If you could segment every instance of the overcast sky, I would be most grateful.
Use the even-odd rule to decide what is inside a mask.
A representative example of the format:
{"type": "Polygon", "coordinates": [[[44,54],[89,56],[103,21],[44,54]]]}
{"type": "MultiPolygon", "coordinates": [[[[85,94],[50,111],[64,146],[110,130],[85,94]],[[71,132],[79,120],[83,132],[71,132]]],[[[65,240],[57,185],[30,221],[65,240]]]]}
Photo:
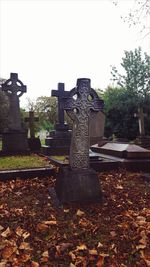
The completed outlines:
{"type": "Polygon", "coordinates": [[[76,78],[90,78],[92,87],[104,89],[111,83],[110,78],[111,65],[115,65],[118,69],[125,50],[133,50],[139,46],[142,47],[143,52],[150,53],[150,37],[141,39],[136,28],[129,28],[127,24],[121,19],[121,15],[125,16],[134,5],[134,1],[130,0],[120,0],[116,7],[111,0],[67,0],[69,1],[61,0],[0,0],[0,77],[8,79],[11,71],[18,73],[19,78],[27,87],[27,93],[20,99],[21,106],[25,106],[27,96],[33,100],[40,96],[51,96],[51,89],[56,89],[58,82],[64,82],[66,90],[72,89],[76,84],[76,78]]]}

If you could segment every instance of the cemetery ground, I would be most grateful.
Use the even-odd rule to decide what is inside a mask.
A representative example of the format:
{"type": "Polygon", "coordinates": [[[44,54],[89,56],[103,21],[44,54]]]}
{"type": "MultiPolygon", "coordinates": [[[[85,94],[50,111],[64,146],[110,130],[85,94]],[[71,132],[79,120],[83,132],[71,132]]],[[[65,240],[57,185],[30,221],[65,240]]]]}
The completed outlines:
{"type": "Polygon", "coordinates": [[[60,205],[56,198],[53,190],[55,182],[55,177],[51,176],[24,180],[18,179],[5,182],[0,182],[0,267],[8,266],[31,267],[47,267],[52,266],[73,267],[77,266],[90,267],[94,266],[99,267],[143,267],[150,266],[150,182],[144,178],[142,173],[134,173],[123,170],[116,171],[104,172],[98,174],[103,196],[101,203],[89,204],[72,204],[60,205]]]}

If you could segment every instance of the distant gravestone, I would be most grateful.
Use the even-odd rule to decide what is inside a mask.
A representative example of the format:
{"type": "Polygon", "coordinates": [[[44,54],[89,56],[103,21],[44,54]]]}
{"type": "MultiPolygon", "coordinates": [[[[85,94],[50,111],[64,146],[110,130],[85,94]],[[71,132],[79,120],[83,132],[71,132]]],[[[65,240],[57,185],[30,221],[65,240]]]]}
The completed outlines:
{"type": "Polygon", "coordinates": [[[39,137],[35,137],[35,122],[38,122],[39,120],[39,118],[34,116],[34,111],[29,111],[29,117],[27,118],[25,118],[25,122],[27,122],[29,124],[30,138],[28,138],[28,142],[30,150],[33,151],[39,151],[41,148],[40,138],[39,137]]]}
{"type": "Polygon", "coordinates": [[[95,143],[101,142],[103,141],[104,133],[105,119],[105,115],[102,111],[98,111],[100,112],[97,112],[91,116],[90,121],[89,134],[90,132],[90,145],[97,144],[95,143]]]}
{"type": "Polygon", "coordinates": [[[52,96],[54,96],[58,98],[58,122],[55,127],[57,131],[58,130],[68,130],[69,128],[67,124],[65,123],[64,118],[64,110],[63,105],[64,101],[68,96],[69,92],[67,91],[65,91],[64,84],[65,83],[58,83],[58,90],[52,90],[51,95],[52,96]]]}
{"type": "Polygon", "coordinates": [[[35,138],[35,122],[38,122],[39,120],[39,118],[34,116],[34,111],[29,111],[29,117],[25,118],[25,123],[26,121],[29,125],[30,134],[30,138],[35,138]]]}
{"type": "Polygon", "coordinates": [[[150,137],[145,135],[145,126],[144,119],[145,113],[144,115],[143,108],[141,107],[138,108],[138,113],[133,115],[138,118],[139,128],[139,136],[136,138],[135,143],[142,146],[142,147],[146,147],[150,148],[150,137]]]}
{"type": "Polygon", "coordinates": [[[70,91],[69,95],[64,104],[64,108],[69,116],[73,121],[73,130],[71,142],[69,161],[70,163],[70,167],[63,168],[60,170],[60,174],[56,182],[56,192],[61,202],[77,202],[96,201],[100,200],[101,194],[98,178],[94,170],[91,169],[89,165],[89,148],[90,144],[89,127],[89,122],[90,116],[92,112],[97,112],[103,108],[103,101],[99,99],[95,91],[91,88],[90,83],[90,79],[78,79],[76,87],[70,91]]]}
{"type": "Polygon", "coordinates": [[[139,132],[140,136],[145,136],[145,130],[144,119],[144,115],[145,115],[143,111],[143,108],[141,107],[138,108],[138,113],[135,113],[134,116],[138,118],[139,128],[139,132]]]}
{"type": "Polygon", "coordinates": [[[68,96],[69,92],[64,90],[66,89],[65,88],[64,83],[58,83],[58,90],[52,90],[52,91],[51,95],[58,98],[58,121],[55,125],[55,130],[51,131],[45,140],[45,145],[42,146],[42,152],[47,155],[61,155],[68,154],[71,140],[71,132],[67,123],[65,123],[64,118],[64,102],[65,100],[68,96]]]}
{"type": "Polygon", "coordinates": [[[9,99],[9,122],[8,129],[3,135],[2,146],[2,150],[5,152],[24,152],[28,150],[27,135],[27,134],[22,127],[20,112],[19,98],[26,92],[26,87],[18,78],[18,74],[16,73],[11,73],[10,78],[11,79],[6,80],[2,85],[2,91],[4,91],[7,95],[9,99]]]}

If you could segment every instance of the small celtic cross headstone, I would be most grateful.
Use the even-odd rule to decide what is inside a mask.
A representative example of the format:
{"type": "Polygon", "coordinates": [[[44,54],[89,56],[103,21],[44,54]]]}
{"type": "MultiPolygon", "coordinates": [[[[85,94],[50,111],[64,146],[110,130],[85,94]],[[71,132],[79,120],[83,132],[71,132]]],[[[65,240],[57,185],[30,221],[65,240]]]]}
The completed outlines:
{"type": "Polygon", "coordinates": [[[56,187],[55,187],[57,195],[61,202],[76,202],[99,201],[101,197],[101,194],[99,182],[96,172],[90,168],[89,163],[89,144],[90,140],[89,131],[89,122],[92,112],[97,112],[103,108],[103,101],[99,99],[99,98],[95,91],[91,88],[90,83],[90,79],[78,79],[76,87],[70,91],[69,95],[64,104],[64,108],[69,116],[73,121],[73,132],[71,142],[69,162],[70,160],[70,166],[60,169],[59,175],[57,180],[56,178],[56,187]]]}
{"type": "Polygon", "coordinates": [[[10,78],[11,79],[6,80],[6,82],[2,84],[2,91],[5,91],[7,95],[9,98],[9,130],[22,130],[20,112],[19,101],[19,97],[21,97],[26,91],[26,87],[18,78],[18,74],[16,73],[11,73],[10,78]]]}

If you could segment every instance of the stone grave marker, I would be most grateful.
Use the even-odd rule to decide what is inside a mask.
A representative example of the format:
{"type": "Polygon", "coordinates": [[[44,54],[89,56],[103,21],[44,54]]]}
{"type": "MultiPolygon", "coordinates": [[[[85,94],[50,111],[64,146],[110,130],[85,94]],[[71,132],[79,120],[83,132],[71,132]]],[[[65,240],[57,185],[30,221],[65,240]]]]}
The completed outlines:
{"type": "Polygon", "coordinates": [[[71,132],[69,129],[69,128],[68,124],[65,123],[64,118],[64,111],[63,104],[69,93],[68,91],[65,91],[65,88],[64,83],[58,83],[58,90],[52,90],[52,91],[51,95],[58,98],[58,123],[56,123],[55,128],[56,129],[52,131],[48,134],[50,135],[46,137],[44,146],[42,146],[42,152],[47,155],[61,155],[68,154],[71,140],[71,132]]]}
{"type": "Polygon", "coordinates": [[[96,172],[90,168],[89,155],[90,138],[89,133],[89,124],[90,116],[92,112],[97,112],[103,108],[103,101],[99,99],[97,94],[91,87],[90,83],[90,79],[84,79],[78,79],[76,87],[70,91],[69,95],[64,104],[64,108],[67,112],[68,116],[73,120],[73,130],[71,142],[70,153],[69,159],[70,165],[69,167],[61,168],[58,179],[56,181],[56,192],[59,199],[62,203],[69,202],[80,202],[95,201],[99,201],[101,197],[101,193],[99,181],[96,172]]]}
{"type": "Polygon", "coordinates": [[[134,116],[138,118],[139,128],[139,136],[136,138],[135,143],[144,147],[150,147],[150,137],[145,135],[145,126],[144,119],[145,113],[144,115],[143,108],[141,107],[138,108],[138,113],[136,114],[135,112],[134,116]]]}
{"type": "Polygon", "coordinates": [[[16,73],[11,73],[10,75],[10,79],[6,80],[2,85],[2,91],[4,91],[7,95],[9,99],[9,123],[8,130],[3,134],[2,143],[2,151],[6,152],[26,152],[28,149],[27,136],[27,132],[23,129],[21,121],[20,110],[19,98],[26,92],[26,87],[18,78],[18,74],[16,73]]]}
{"type": "Polygon", "coordinates": [[[25,118],[25,122],[27,122],[29,124],[30,138],[28,138],[28,142],[30,150],[33,151],[39,151],[41,147],[41,145],[39,137],[35,137],[35,123],[39,121],[39,118],[34,116],[34,111],[29,111],[29,117],[27,118],[25,118]]]}
{"type": "Polygon", "coordinates": [[[58,98],[58,122],[55,126],[56,130],[67,130],[69,129],[67,124],[65,123],[64,118],[64,111],[63,104],[64,100],[68,97],[69,92],[64,90],[66,89],[65,88],[64,83],[58,83],[58,90],[53,90],[52,89],[51,96],[54,96],[58,98]]]}
{"type": "MultiPolygon", "coordinates": [[[[91,114],[90,123],[89,131],[90,135],[90,145],[96,144],[96,143],[100,142],[104,142],[104,131],[105,119],[105,115],[102,111],[98,111],[100,112],[97,112],[93,114],[93,113],[91,114]]],[[[106,140],[105,141],[106,143],[106,140]]]]}

